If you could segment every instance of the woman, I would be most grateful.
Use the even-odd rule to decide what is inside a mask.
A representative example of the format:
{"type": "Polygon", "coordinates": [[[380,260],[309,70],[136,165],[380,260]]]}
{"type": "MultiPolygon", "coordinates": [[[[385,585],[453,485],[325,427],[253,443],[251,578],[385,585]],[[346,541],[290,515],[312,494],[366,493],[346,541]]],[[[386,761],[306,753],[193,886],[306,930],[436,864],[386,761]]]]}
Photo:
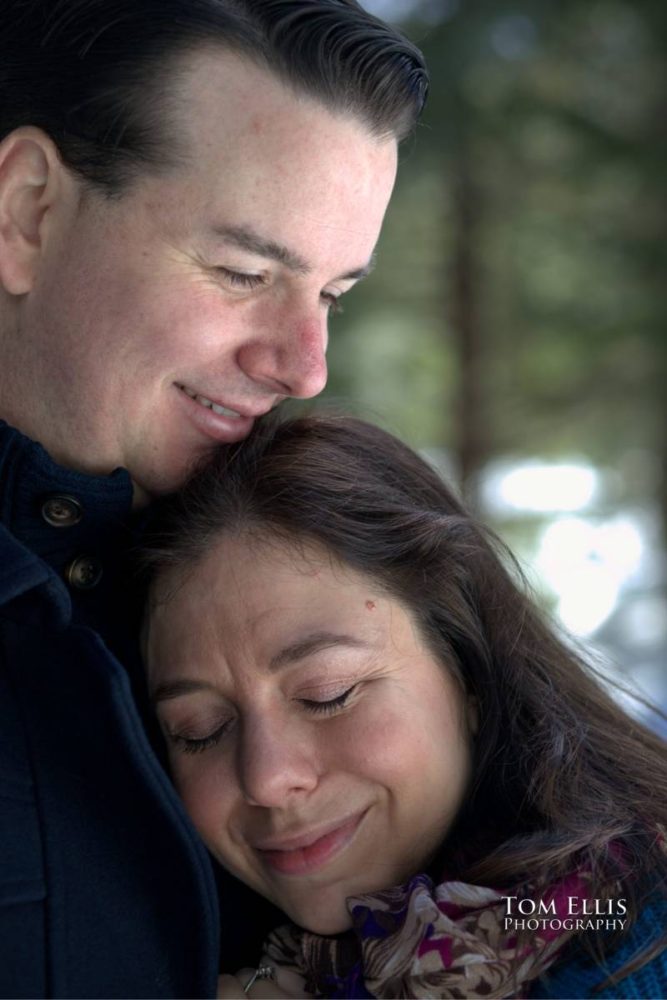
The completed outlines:
{"type": "Polygon", "coordinates": [[[356,997],[661,996],[667,989],[667,958],[660,932],[667,909],[664,900],[666,802],[664,749],[659,739],[622,711],[599,686],[575,652],[550,629],[516,583],[517,570],[487,531],[475,522],[432,469],[397,439],[359,420],[332,417],[295,420],[262,427],[246,445],[225,454],[170,505],[152,558],[157,570],[146,641],[149,680],[178,789],[204,840],[223,866],[278,906],[293,923],[271,935],[263,961],[274,969],[275,983],[250,982],[250,972],[221,979],[221,995],[296,996],[356,997]]]}

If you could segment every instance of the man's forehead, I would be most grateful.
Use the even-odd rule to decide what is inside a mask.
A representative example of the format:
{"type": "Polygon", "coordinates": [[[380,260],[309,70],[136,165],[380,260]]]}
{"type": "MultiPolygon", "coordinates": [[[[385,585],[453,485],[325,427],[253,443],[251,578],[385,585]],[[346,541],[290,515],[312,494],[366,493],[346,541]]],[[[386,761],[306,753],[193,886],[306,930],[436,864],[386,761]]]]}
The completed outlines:
{"type": "Polygon", "coordinates": [[[328,279],[357,281],[369,273],[384,211],[393,185],[397,156],[397,141],[393,138],[378,139],[357,119],[333,113],[314,100],[298,96],[268,71],[224,48],[209,45],[183,56],[184,71],[177,103],[177,128],[186,141],[186,153],[182,165],[166,183],[173,189],[166,191],[159,177],[151,198],[156,209],[170,216],[170,235],[177,244],[187,230],[206,251],[223,245],[276,261],[294,273],[304,275],[324,269],[328,279]]]}
{"type": "Polygon", "coordinates": [[[176,106],[190,144],[214,144],[219,139],[250,144],[264,136],[279,142],[282,137],[287,145],[298,131],[326,131],[332,122],[345,123],[367,141],[374,141],[369,128],[356,116],[333,110],[315,97],[295,89],[270,69],[223,46],[207,44],[181,55],[175,76],[176,106]]]}

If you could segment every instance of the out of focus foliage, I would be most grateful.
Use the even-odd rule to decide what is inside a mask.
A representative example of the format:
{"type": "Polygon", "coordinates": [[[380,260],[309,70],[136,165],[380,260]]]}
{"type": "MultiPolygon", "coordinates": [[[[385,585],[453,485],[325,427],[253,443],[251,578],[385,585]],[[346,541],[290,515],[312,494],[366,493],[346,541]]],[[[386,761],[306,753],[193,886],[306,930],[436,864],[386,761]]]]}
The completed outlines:
{"type": "Polygon", "coordinates": [[[366,8],[400,24],[424,50],[431,69],[432,87],[427,114],[415,140],[403,148],[400,178],[380,246],[377,272],[346,299],[346,314],[332,321],[330,397],[352,399],[360,410],[422,447],[446,448],[473,500],[477,472],[494,456],[580,457],[617,471],[615,502],[629,502],[653,495],[667,516],[667,337],[662,325],[661,274],[664,261],[665,215],[661,192],[666,161],[663,137],[666,4],[649,0],[534,0],[517,3],[481,0],[363,0],[366,8]]]}

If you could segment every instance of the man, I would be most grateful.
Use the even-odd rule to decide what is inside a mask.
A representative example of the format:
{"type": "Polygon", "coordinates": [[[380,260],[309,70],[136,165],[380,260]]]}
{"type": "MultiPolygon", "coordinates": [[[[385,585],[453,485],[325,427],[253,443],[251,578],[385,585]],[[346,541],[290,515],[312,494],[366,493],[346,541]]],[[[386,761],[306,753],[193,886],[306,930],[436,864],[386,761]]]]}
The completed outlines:
{"type": "Polygon", "coordinates": [[[347,0],[5,0],[0,18],[0,711],[0,996],[151,997],[214,995],[219,962],[233,970],[239,962],[229,947],[234,921],[250,936],[248,917],[236,912],[232,889],[223,885],[221,960],[218,901],[210,864],[144,734],[129,683],[137,683],[124,553],[132,542],[129,510],[181,485],[191,468],[221,443],[243,440],[257,419],[286,397],[311,398],[324,387],[327,313],[368,270],[395,175],[397,143],[413,126],[426,94],[425,72],[417,49],[347,0]]]}

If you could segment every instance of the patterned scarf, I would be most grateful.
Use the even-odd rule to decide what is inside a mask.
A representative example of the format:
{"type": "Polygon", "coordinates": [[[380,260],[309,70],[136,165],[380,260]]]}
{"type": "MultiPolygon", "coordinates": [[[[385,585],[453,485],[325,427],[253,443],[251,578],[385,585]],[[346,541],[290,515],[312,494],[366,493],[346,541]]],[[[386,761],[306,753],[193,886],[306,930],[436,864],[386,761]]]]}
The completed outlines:
{"type": "Polygon", "coordinates": [[[568,916],[568,896],[586,897],[587,876],[576,872],[534,897],[535,886],[525,886],[506,894],[520,898],[541,899],[548,908],[548,920],[540,920],[540,929],[531,931],[528,943],[519,943],[515,930],[506,928],[507,898],[496,890],[448,880],[436,886],[427,875],[417,875],[403,886],[346,900],[353,922],[353,930],[341,937],[321,937],[288,924],[271,933],[262,959],[278,967],[278,979],[298,995],[331,998],[409,998],[415,1000],[438,998],[504,998],[525,996],[529,984],[549,967],[575,931],[548,927],[568,916]]]}

